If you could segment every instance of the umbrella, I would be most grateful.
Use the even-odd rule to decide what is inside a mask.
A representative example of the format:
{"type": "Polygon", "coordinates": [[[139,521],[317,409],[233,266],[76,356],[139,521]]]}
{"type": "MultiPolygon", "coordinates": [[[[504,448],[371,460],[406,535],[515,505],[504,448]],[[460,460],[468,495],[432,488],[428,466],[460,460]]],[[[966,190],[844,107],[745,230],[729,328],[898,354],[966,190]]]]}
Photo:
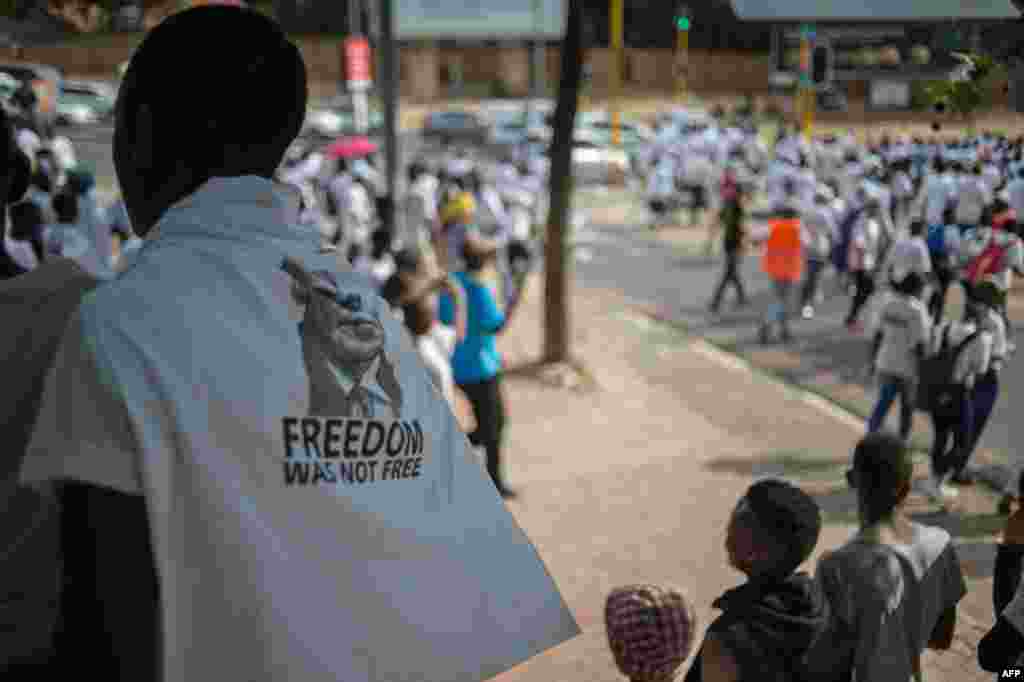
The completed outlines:
{"type": "Polygon", "coordinates": [[[346,158],[356,158],[368,156],[374,153],[378,150],[378,146],[365,137],[347,137],[340,138],[327,147],[325,151],[326,156],[331,159],[346,158]]]}

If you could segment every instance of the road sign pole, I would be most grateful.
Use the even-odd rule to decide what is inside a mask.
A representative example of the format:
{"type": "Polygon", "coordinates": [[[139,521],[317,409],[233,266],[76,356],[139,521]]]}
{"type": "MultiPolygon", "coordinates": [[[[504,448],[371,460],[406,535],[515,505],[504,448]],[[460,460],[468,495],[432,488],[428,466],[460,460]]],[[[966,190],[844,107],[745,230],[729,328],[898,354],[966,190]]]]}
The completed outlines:
{"type": "Polygon", "coordinates": [[[617,147],[621,146],[621,119],[620,104],[622,81],[622,72],[624,60],[624,0],[610,0],[610,20],[613,64],[611,71],[611,84],[609,102],[609,109],[611,113],[612,136],[611,141],[613,146],[617,147]]]}

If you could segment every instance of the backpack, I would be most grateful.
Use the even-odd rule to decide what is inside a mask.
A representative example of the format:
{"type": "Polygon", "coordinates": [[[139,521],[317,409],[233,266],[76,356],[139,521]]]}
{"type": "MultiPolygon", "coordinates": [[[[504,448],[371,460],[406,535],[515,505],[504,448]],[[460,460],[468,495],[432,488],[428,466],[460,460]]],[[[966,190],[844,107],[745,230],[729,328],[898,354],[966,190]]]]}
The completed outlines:
{"type": "Polygon", "coordinates": [[[952,418],[959,416],[961,405],[967,389],[965,385],[954,380],[956,366],[962,352],[980,335],[981,331],[977,329],[965,338],[961,343],[954,347],[949,344],[949,325],[944,330],[939,351],[934,355],[923,360],[920,365],[918,395],[917,403],[919,408],[935,416],[952,418]]]}
{"type": "Polygon", "coordinates": [[[840,224],[838,230],[838,238],[832,249],[831,258],[833,264],[839,272],[847,272],[849,268],[848,256],[853,234],[854,228],[866,209],[863,207],[857,207],[847,212],[840,224]]]}
{"type": "Polygon", "coordinates": [[[978,284],[987,276],[996,274],[1002,270],[1004,256],[1010,245],[1009,243],[999,244],[994,234],[985,248],[967,267],[963,277],[972,284],[978,284]]]}

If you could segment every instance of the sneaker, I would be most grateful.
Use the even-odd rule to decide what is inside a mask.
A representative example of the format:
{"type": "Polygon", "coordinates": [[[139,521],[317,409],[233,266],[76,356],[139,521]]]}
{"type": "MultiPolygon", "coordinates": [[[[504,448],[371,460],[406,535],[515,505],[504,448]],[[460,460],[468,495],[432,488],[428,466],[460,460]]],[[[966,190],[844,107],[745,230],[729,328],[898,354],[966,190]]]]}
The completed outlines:
{"type": "Polygon", "coordinates": [[[812,319],[815,312],[813,306],[809,305],[805,305],[802,310],[802,315],[803,319],[812,319]]]}

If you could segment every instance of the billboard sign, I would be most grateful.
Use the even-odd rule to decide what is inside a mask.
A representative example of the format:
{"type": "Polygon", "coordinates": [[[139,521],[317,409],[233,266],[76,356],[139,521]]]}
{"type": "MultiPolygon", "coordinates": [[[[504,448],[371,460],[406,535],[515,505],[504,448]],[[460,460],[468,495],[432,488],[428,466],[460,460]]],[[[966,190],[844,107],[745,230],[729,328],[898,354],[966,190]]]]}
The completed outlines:
{"type": "MultiPolygon", "coordinates": [[[[962,36],[951,35],[952,28],[947,24],[933,26],[877,25],[817,26],[817,40],[830,46],[832,50],[832,74],[834,79],[840,81],[881,79],[896,80],[941,79],[960,63],[952,53],[961,47],[962,36]]],[[[774,71],[798,75],[802,67],[801,36],[799,28],[776,28],[774,38],[774,71]]]]}
{"type": "Polygon", "coordinates": [[[566,0],[397,0],[395,15],[395,35],[400,40],[426,40],[449,39],[482,40],[546,39],[561,39],[564,34],[566,21],[566,0]]]}

